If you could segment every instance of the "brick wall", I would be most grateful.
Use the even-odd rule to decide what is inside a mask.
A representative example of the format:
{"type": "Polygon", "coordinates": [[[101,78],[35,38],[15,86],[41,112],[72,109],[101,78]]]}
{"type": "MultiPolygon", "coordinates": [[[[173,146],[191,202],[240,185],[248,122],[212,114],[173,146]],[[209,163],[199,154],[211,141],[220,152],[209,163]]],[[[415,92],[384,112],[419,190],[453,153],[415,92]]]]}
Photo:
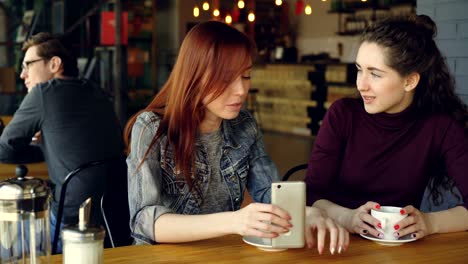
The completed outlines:
{"type": "Polygon", "coordinates": [[[457,91],[468,105],[468,11],[468,0],[417,0],[417,14],[424,14],[429,16],[436,22],[438,29],[438,33],[436,41],[442,53],[446,56],[449,67],[456,80],[457,91]]]}

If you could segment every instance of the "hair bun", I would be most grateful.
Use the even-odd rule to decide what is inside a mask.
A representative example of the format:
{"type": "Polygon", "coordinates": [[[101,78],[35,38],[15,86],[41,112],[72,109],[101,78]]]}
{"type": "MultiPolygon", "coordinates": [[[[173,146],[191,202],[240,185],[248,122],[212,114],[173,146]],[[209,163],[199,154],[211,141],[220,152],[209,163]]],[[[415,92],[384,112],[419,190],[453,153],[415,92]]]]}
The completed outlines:
{"type": "Polygon", "coordinates": [[[429,16],[425,15],[417,15],[414,20],[415,24],[420,27],[421,27],[423,31],[427,36],[431,38],[435,38],[437,34],[437,27],[435,23],[429,16]]]}

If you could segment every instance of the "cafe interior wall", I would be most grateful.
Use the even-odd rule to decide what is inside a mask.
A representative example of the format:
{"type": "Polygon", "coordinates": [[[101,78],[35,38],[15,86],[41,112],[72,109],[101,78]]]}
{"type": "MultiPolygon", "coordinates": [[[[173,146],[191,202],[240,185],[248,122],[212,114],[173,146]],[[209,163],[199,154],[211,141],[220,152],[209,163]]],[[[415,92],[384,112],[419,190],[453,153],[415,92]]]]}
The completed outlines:
{"type": "MultiPolygon", "coordinates": [[[[332,57],[339,58],[343,61],[352,62],[356,53],[358,38],[357,36],[339,36],[335,33],[338,31],[338,15],[329,13],[331,1],[321,2],[323,1],[310,1],[313,11],[311,15],[305,15],[303,11],[300,15],[295,15],[296,0],[283,0],[289,5],[289,14],[290,28],[297,32],[293,32],[296,37],[296,45],[298,49],[299,57],[303,55],[316,54],[326,52],[332,57]],[[341,57],[338,54],[337,44],[342,42],[343,48],[343,53],[341,57]]],[[[209,20],[211,18],[210,13],[201,11],[198,18],[193,17],[193,2],[185,0],[174,0],[177,6],[178,14],[177,26],[179,34],[177,44],[182,41],[187,31],[187,25],[209,20]]],[[[275,1],[271,0],[273,6],[275,1]]]]}
{"type": "Polygon", "coordinates": [[[337,13],[329,13],[331,1],[321,2],[323,1],[312,1],[312,15],[307,15],[303,14],[299,16],[297,35],[297,45],[299,56],[312,54],[327,53],[334,58],[338,58],[342,61],[347,62],[353,62],[357,51],[358,41],[358,36],[340,36],[335,33],[338,32],[338,24],[339,18],[337,13]],[[340,57],[338,53],[338,43],[343,44],[343,52],[340,57]]]}
{"type": "Polygon", "coordinates": [[[436,42],[441,52],[446,58],[447,63],[451,72],[455,76],[456,90],[457,94],[461,96],[465,103],[468,103],[468,74],[468,12],[465,11],[468,9],[468,0],[434,0],[430,1],[424,0],[417,0],[417,14],[424,14],[429,16],[437,23],[437,31],[436,42]]]}

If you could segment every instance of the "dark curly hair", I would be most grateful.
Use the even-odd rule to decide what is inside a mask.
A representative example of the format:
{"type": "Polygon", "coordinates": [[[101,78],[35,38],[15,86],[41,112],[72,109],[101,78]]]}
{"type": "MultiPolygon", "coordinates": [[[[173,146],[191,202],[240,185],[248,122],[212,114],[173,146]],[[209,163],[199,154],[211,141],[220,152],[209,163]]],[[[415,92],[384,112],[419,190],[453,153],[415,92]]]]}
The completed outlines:
{"type": "MultiPolygon", "coordinates": [[[[413,104],[420,116],[427,116],[437,113],[448,114],[464,125],[466,130],[468,117],[467,106],[455,93],[455,81],[449,70],[445,60],[433,39],[437,33],[436,23],[429,17],[425,15],[412,15],[404,17],[391,17],[377,22],[369,26],[363,33],[361,37],[361,42],[375,43],[384,48],[386,65],[394,69],[403,77],[415,71],[420,74],[420,80],[415,90],[413,104]]],[[[453,191],[454,183],[447,175],[444,168],[439,166],[430,181],[429,188],[433,202],[438,206],[443,200],[439,187],[445,188],[453,191]]]]}

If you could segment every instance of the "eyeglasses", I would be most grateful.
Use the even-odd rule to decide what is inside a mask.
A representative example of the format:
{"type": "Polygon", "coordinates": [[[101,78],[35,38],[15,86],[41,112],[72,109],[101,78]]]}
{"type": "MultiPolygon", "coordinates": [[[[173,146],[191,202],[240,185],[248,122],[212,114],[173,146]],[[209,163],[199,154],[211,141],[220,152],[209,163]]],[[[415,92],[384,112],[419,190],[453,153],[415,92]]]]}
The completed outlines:
{"type": "Polygon", "coordinates": [[[23,71],[26,71],[26,73],[29,69],[30,65],[34,63],[45,59],[43,58],[39,58],[39,59],[27,61],[24,61],[21,67],[23,71]]]}

